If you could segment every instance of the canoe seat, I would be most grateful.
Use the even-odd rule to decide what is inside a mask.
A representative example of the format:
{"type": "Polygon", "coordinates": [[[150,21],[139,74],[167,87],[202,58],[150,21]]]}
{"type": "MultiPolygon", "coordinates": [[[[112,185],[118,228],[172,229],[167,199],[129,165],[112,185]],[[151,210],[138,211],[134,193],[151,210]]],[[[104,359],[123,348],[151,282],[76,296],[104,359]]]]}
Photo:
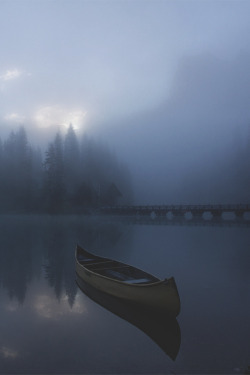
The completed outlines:
{"type": "Polygon", "coordinates": [[[86,268],[89,268],[87,269],[97,271],[104,269],[111,269],[115,267],[120,267],[120,263],[115,261],[107,260],[109,261],[99,261],[92,263],[91,262],[87,264],[86,263],[86,268]]]}
{"type": "Polygon", "coordinates": [[[152,279],[146,277],[142,278],[136,277],[138,278],[132,277],[132,275],[127,274],[126,271],[125,267],[121,267],[117,268],[118,269],[104,269],[98,270],[98,273],[103,275],[105,276],[112,277],[117,280],[124,281],[125,283],[134,284],[140,284],[152,282],[152,279]],[[122,270],[119,272],[119,268],[122,270]]]}
{"type": "MultiPolygon", "coordinates": [[[[93,258],[89,258],[82,256],[78,256],[77,259],[80,264],[92,267],[92,266],[95,267],[101,264],[103,264],[107,263],[107,261],[104,261],[99,259],[93,258]]],[[[113,262],[114,261],[110,261],[108,262],[113,262]]]]}
{"type": "Polygon", "coordinates": [[[87,262],[85,263],[89,262],[92,262],[96,259],[92,258],[87,258],[83,256],[79,255],[81,256],[77,256],[79,257],[77,258],[79,262],[83,263],[87,262]]]}
{"type": "Polygon", "coordinates": [[[149,283],[149,282],[153,280],[151,280],[148,278],[143,278],[139,279],[136,279],[126,280],[126,283],[135,284],[149,283]]]}

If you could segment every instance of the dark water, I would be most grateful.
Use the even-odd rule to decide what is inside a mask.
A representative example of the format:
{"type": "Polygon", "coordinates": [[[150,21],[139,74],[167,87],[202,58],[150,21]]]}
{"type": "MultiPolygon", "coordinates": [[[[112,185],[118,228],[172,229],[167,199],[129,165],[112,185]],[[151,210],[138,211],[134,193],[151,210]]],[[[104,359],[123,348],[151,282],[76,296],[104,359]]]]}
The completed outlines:
{"type": "Polygon", "coordinates": [[[55,218],[43,217],[0,217],[0,317],[0,373],[8,374],[15,373],[33,374],[122,373],[132,374],[149,373],[181,373],[192,374],[197,373],[246,374],[250,361],[250,227],[225,226],[133,225],[122,222],[102,219],[74,217],[55,218]],[[78,288],[75,281],[74,250],[77,242],[94,252],[132,264],[161,278],[175,276],[181,300],[181,312],[177,319],[177,328],[170,329],[163,324],[163,332],[169,345],[176,348],[179,333],[181,337],[175,360],[144,332],[91,300],[78,288]]]}

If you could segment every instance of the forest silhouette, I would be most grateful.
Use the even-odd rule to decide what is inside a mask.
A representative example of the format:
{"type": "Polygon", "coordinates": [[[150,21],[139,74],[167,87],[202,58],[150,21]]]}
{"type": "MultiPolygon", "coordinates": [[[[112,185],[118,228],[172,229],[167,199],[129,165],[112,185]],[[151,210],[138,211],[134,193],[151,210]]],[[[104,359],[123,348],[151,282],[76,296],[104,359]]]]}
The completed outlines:
{"type": "Polygon", "coordinates": [[[70,124],[64,137],[59,131],[48,145],[43,155],[41,149],[32,147],[28,140],[28,136],[24,127],[20,127],[16,132],[12,131],[5,141],[0,140],[0,213],[48,213],[52,214],[73,213],[87,213],[91,209],[106,205],[113,205],[120,201],[127,203],[132,200],[132,189],[129,171],[125,164],[119,161],[114,153],[105,145],[85,135],[79,140],[72,125],[70,124]]]}

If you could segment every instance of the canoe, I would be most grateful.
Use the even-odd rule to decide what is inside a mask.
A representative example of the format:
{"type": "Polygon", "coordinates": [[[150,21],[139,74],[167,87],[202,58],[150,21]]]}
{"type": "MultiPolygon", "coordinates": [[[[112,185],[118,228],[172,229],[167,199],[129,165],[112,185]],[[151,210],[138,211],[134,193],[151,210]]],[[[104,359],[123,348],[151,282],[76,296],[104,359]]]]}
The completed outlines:
{"type": "Polygon", "coordinates": [[[138,329],[145,333],[149,337],[173,360],[175,360],[179,352],[181,340],[181,331],[178,323],[176,317],[172,317],[158,311],[152,311],[140,306],[135,306],[135,305],[116,297],[103,293],[92,287],[77,276],[76,279],[77,284],[81,291],[92,300],[113,314],[128,322],[138,329]]]}
{"type": "Polygon", "coordinates": [[[161,280],[154,276],[144,271],[137,268],[118,261],[113,260],[95,255],[89,252],[77,245],[75,254],[76,258],[76,273],[81,279],[92,287],[108,295],[119,298],[135,305],[146,308],[148,310],[160,311],[170,316],[177,316],[180,311],[180,300],[176,284],[173,277],[167,279],[161,280]]]}

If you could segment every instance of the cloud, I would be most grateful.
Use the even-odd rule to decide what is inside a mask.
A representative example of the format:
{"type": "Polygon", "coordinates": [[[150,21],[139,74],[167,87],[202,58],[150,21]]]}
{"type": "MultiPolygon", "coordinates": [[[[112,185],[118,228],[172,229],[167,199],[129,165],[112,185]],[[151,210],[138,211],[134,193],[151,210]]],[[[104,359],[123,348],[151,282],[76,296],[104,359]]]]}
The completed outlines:
{"type": "Polygon", "coordinates": [[[20,77],[23,73],[22,71],[16,68],[15,69],[9,70],[7,70],[4,74],[0,75],[0,79],[5,82],[6,81],[8,81],[16,79],[20,77]]]}
{"type": "Polygon", "coordinates": [[[67,315],[74,314],[82,314],[86,312],[86,308],[77,297],[73,307],[71,308],[68,303],[68,297],[65,295],[62,296],[60,305],[56,300],[50,296],[43,294],[37,296],[34,305],[35,310],[40,317],[47,319],[57,320],[67,315]]]}
{"type": "MultiPolygon", "coordinates": [[[[0,72],[0,92],[3,94],[10,83],[10,82],[14,82],[17,81],[21,78],[26,77],[30,77],[32,74],[26,71],[18,69],[19,68],[15,68],[13,69],[9,69],[4,72],[0,72]]],[[[15,97],[13,96],[12,100],[16,101],[15,100],[15,97]]]]}
{"type": "Polygon", "coordinates": [[[25,116],[22,115],[17,113],[12,113],[5,115],[4,118],[5,121],[13,123],[23,123],[25,120],[25,116]]]}
{"type": "Polygon", "coordinates": [[[18,302],[14,300],[15,301],[11,300],[5,307],[8,312],[14,312],[18,310],[19,306],[18,302]]]}
{"type": "Polygon", "coordinates": [[[8,347],[4,346],[3,345],[0,349],[0,352],[4,358],[9,358],[13,359],[17,357],[18,357],[18,352],[8,347]]]}

